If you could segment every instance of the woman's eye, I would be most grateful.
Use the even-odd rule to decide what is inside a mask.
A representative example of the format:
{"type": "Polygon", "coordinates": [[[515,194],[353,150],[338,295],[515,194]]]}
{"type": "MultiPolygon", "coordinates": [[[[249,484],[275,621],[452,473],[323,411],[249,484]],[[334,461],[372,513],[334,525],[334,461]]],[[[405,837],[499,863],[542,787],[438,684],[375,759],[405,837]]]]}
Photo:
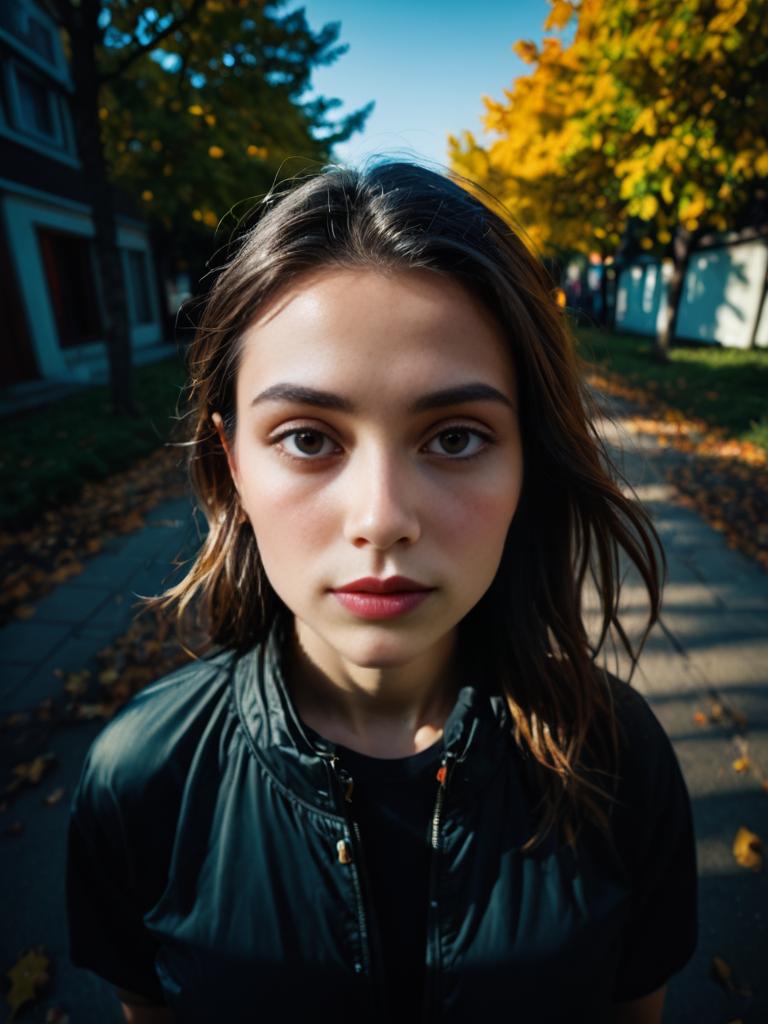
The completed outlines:
{"type": "Polygon", "coordinates": [[[490,440],[487,436],[478,431],[464,427],[452,427],[439,432],[430,444],[439,444],[438,450],[430,449],[434,453],[446,456],[457,456],[463,458],[468,458],[478,454],[490,440]]]}
{"type": "Polygon", "coordinates": [[[332,454],[336,447],[328,436],[317,430],[303,428],[290,431],[276,439],[287,454],[295,458],[305,459],[332,454]]]}

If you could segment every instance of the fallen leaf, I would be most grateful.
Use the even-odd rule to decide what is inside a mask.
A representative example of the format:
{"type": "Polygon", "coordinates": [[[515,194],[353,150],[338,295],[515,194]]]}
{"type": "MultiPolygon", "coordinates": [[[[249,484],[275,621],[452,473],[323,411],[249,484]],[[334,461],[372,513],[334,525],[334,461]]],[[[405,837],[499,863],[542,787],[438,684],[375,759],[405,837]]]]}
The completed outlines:
{"type": "Polygon", "coordinates": [[[731,991],[732,985],[732,970],[729,964],[719,956],[715,955],[712,959],[711,964],[711,976],[728,991],[731,991]]]}
{"type": "Polygon", "coordinates": [[[115,709],[113,705],[105,703],[83,703],[76,706],[75,711],[75,717],[78,719],[88,720],[101,717],[109,717],[113,714],[115,709]]]}
{"type": "Polygon", "coordinates": [[[11,986],[5,997],[11,1007],[10,1021],[14,1020],[20,1008],[29,1002],[37,999],[50,983],[50,959],[46,954],[43,946],[36,946],[23,954],[12,968],[6,972],[11,982],[11,986]]]}
{"type": "Polygon", "coordinates": [[[98,678],[99,683],[103,685],[108,686],[116,682],[119,677],[119,673],[114,669],[107,669],[99,673],[98,678]]]}
{"type": "Polygon", "coordinates": [[[748,722],[747,716],[742,712],[736,709],[731,709],[731,718],[734,725],[740,729],[746,729],[748,722]]]}
{"type": "Polygon", "coordinates": [[[84,673],[70,673],[64,685],[64,690],[73,696],[77,696],[83,693],[87,690],[87,684],[84,673]]]}
{"type": "Polygon", "coordinates": [[[738,773],[742,773],[748,770],[750,766],[750,762],[748,757],[741,757],[736,759],[732,763],[732,768],[738,773]]]}
{"type": "Polygon", "coordinates": [[[693,713],[693,719],[694,723],[700,726],[704,726],[708,724],[708,718],[702,711],[698,710],[693,713]]]}
{"type": "Polygon", "coordinates": [[[66,791],[64,787],[57,787],[45,796],[42,801],[45,806],[53,806],[61,800],[66,791]]]}
{"type": "Polygon", "coordinates": [[[31,716],[25,712],[15,712],[6,717],[4,724],[9,728],[16,728],[28,724],[31,716]]]}
{"type": "Polygon", "coordinates": [[[17,779],[35,784],[39,783],[43,775],[55,764],[56,760],[55,755],[51,753],[38,756],[31,761],[20,763],[14,766],[13,772],[17,779]]]}
{"type": "Polygon", "coordinates": [[[716,722],[722,720],[724,713],[723,705],[715,701],[711,703],[709,711],[709,717],[711,721],[716,722]]]}
{"type": "Polygon", "coordinates": [[[732,849],[734,857],[740,865],[755,871],[760,871],[762,867],[762,841],[756,834],[744,827],[740,827],[734,839],[732,849]]]}

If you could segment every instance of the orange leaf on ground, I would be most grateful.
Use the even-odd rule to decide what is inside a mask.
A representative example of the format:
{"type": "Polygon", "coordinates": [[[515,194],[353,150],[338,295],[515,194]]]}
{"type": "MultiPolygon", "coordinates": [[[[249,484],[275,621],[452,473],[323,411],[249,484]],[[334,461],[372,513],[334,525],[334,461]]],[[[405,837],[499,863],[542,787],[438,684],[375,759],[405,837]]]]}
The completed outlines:
{"type": "Polygon", "coordinates": [[[748,757],[741,757],[736,759],[732,763],[732,768],[738,773],[742,773],[748,770],[750,766],[750,762],[748,757]]]}
{"type": "Polygon", "coordinates": [[[693,713],[693,719],[694,723],[700,726],[704,726],[708,724],[708,718],[702,711],[698,710],[693,713]]]}
{"type": "Polygon", "coordinates": [[[87,690],[87,683],[84,672],[78,673],[69,673],[66,681],[64,685],[64,690],[73,696],[77,696],[83,693],[87,690]]]}
{"type": "Polygon", "coordinates": [[[43,804],[47,806],[53,806],[59,802],[65,793],[65,787],[58,787],[46,795],[43,799],[43,804]]]}
{"type": "Polygon", "coordinates": [[[11,984],[10,988],[6,995],[6,999],[11,1008],[10,1022],[15,1019],[20,1008],[28,1003],[37,999],[50,983],[50,959],[46,954],[43,946],[36,946],[23,954],[12,968],[6,972],[11,984]]]}
{"type": "Polygon", "coordinates": [[[715,955],[712,959],[711,964],[711,973],[714,979],[730,991],[732,984],[732,970],[729,964],[719,956],[715,955]]]}
{"type": "Polygon", "coordinates": [[[43,775],[55,764],[56,760],[55,755],[48,753],[47,754],[38,756],[31,761],[20,763],[14,766],[13,772],[18,779],[35,784],[39,783],[43,775]]]}
{"type": "Polygon", "coordinates": [[[740,827],[734,839],[732,849],[735,859],[740,865],[755,871],[760,871],[762,867],[762,841],[756,834],[744,827],[740,827]]]}

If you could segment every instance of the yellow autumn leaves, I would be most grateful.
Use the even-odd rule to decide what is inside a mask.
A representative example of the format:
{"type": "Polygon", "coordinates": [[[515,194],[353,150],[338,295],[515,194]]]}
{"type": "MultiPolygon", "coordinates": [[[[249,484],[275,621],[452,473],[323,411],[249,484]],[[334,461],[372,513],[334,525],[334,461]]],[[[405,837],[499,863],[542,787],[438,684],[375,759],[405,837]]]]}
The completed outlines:
{"type": "Polygon", "coordinates": [[[485,97],[483,124],[493,141],[484,145],[469,131],[448,138],[449,156],[454,169],[494,192],[507,204],[537,246],[544,250],[614,251],[631,218],[646,225],[639,243],[645,250],[669,241],[678,223],[689,229],[726,230],[750,201],[755,181],[768,176],[768,93],[761,68],[768,41],[768,27],[760,0],[718,0],[714,14],[692,0],[673,0],[649,9],[635,0],[552,0],[544,31],[562,34],[567,25],[570,43],[553,34],[539,44],[521,39],[511,48],[530,69],[513,81],[501,100],[485,97]]]}

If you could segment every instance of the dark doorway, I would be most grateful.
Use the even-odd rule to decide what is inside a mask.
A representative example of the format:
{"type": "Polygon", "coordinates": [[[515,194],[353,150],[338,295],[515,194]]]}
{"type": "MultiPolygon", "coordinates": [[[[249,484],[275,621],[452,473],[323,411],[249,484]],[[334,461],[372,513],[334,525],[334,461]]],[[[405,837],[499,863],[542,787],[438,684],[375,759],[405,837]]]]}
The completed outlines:
{"type": "Polygon", "coordinates": [[[91,240],[86,237],[48,229],[38,228],[38,238],[52,305],[58,329],[60,347],[69,348],[92,342],[103,340],[104,334],[96,290],[91,240]]]}
{"type": "Polygon", "coordinates": [[[0,385],[5,386],[28,380],[38,379],[40,375],[38,366],[29,334],[26,316],[17,286],[17,275],[13,266],[5,236],[0,230],[0,323],[4,326],[6,342],[3,347],[2,370],[0,377],[0,385]]]}

